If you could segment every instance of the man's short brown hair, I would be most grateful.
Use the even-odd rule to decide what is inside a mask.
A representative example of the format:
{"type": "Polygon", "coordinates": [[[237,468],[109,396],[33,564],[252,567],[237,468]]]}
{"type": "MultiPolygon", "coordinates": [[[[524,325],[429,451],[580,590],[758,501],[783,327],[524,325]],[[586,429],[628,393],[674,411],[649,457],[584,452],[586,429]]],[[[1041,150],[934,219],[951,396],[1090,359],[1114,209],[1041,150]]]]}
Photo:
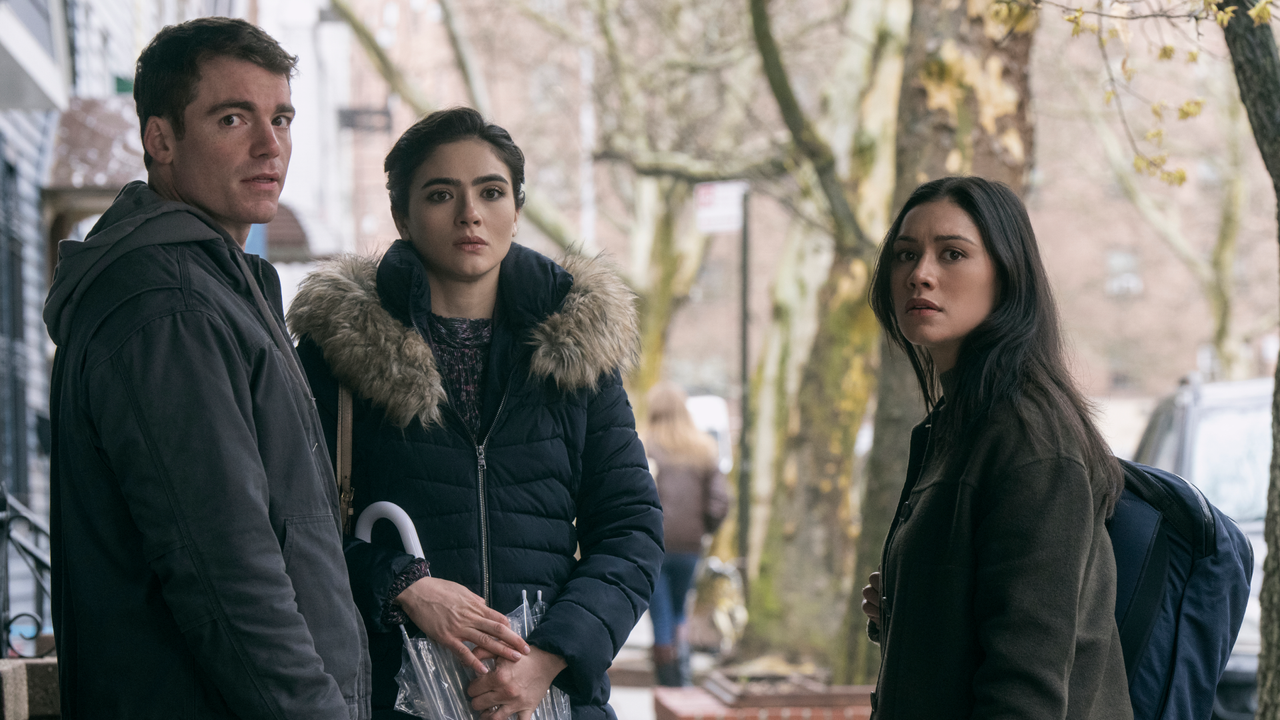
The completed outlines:
{"type": "MultiPolygon", "coordinates": [[[[195,98],[201,63],[209,58],[223,56],[250,62],[273,73],[291,78],[296,68],[297,58],[284,51],[275,39],[257,27],[243,20],[224,17],[207,17],[165,27],[152,40],[137,60],[133,93],[144,139],[149,117],[157,116],[170,121],[177,138],[181,139],[185,130],[183,120],[185,109],[195,98]]],[[[144,161],[149,168],[151,159],[144,149],[144,161]]]]}

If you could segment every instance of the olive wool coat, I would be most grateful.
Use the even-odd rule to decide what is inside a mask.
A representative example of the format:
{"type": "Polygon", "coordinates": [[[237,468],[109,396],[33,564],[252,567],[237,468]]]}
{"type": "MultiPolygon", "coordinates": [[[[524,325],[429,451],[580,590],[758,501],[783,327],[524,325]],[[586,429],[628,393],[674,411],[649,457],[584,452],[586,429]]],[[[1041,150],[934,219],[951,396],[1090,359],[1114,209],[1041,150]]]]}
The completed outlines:
{"type": "Polygon", "coordinates": [[[1114,616],[1116,572],[1106,521],[1103,480],[1090,472],[1071,433],[1046,414],[1030,413],[1022,420],[1010,405],[993,409],[985,426],[966,442],[967,458],[937,440],[948,418],[945,403],[913,431],[907,480],[883,551],[881,626],[869,625],[873,640],[881,642],[882,662],[875,699],[876,717],[886,720],[929,718],[1051,718],[1128,720],[1132,718],[1122,651],[1114,616]]]}
{"type": "MultiPolygon", "coordinates": [[[[566,659],[568,667],[555,682],[569,693],[576,719],[595,720],[606,717],[609,686],[605,671],[647,606],[662,555],[662,512],[619,373],[635,356],[638,339],[632,293],[597,261],[577,258],[560,265],[515,243],[499,269],[499,293],[484,385],[480,436],[473,436],[449,402],[434,357],[428,325],[430,298],[424,267],[410,244],[398,240],[380,261],[348,256],[321,269],[305,281],[288,314],[333,452],[338,382],[354,392],[352,487],[356,514],[374,501],[389,500],[403,507],[413,520],[434,576],[462,583],[503,614],[514,610],[526,589],[532,602],[539,590],[550,607],[528,642],[566,659]]],[[[370,630],[375,715],[394,704],[401,639],[379,622],[393,577],[409,562],[392,530],[368,543],[348,542],[347,558],[354,593],[370,630]]]]}

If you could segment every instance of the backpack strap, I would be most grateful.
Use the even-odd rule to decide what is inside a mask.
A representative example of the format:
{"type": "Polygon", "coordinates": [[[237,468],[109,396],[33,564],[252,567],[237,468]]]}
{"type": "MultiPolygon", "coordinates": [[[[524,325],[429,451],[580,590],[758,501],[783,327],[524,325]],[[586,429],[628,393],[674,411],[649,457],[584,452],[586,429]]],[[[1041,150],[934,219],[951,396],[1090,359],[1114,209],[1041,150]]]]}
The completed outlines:
{"type": "Polygon", "coordinates": [[[1132,680],[1152,634],[1163,603],[1168,577],[1170,526],[1163,514],[1133,491],[1131,483],[1127,483],[1115,507],[1113,514],[1106,522],[1114,552],[1116,568],[1116,618],[1127,673],[1132,680]]]}
{"type": "Polygon", "coordinates": [[[1145,650],[1155,627],[1155,621],[1163,603],[1169,563],[1169,541],[1167,528],[1162,521],[1152,538],[1144,568],[1120,628],[1120,637],[1129,683],[1133,683],[1139,664],[1138,660],[1145,650]]]}
{"type": "Polygon", "coordinates": [[[1165,524],[1189,543],[1193,562],[1202,557],[1216,554],[1216,520],[1209,503],[1200,491],[1184,479],[1173,473],[1137,463],[1120,460],[1125,476],[1125,487],[1161,513],[1165,524]]]}
{"type": "Polygon", "coordinates": [[[337,439],[336,446],[337,481],[339,491],[340,511],[344,534],[351,534],[351,525],[353,490],[351,486],[351,479],[353,423],[353,401],[351,392],[345,384],[339,384],[337,439]]]}

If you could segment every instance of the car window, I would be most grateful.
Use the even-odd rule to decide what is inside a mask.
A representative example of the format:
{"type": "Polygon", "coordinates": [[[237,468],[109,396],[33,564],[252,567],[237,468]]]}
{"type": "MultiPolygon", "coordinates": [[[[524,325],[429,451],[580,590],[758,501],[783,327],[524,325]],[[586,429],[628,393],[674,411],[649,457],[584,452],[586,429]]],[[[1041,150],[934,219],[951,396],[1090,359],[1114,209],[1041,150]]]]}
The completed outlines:
{"type": "Polygon", "coordinates": [[[1192,451],[1191,468],[1188,479],[1201,489],[1210,502],[1236,521],[1259,520],[1265,518],[1272,441],[1270,409],[1269,404],[1237,407],[1206,408],[1199,414],[1192,451]]]}

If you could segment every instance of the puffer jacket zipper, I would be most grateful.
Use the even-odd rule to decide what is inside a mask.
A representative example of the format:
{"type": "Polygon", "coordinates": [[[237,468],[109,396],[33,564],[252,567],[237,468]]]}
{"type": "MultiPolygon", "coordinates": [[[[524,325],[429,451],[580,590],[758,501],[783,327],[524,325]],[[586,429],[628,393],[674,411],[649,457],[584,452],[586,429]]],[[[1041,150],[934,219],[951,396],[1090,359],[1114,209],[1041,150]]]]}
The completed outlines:
{"type": "Polygon", "coordinates": [[[482,442],[476,446],[478,469],[478,491],[480,512],[482,579],[483,595],[486,605],[492,607],[491,588],[491,569],[489,521],[487,509],[487,490],[486,486],[487,472],[486,452],[488,443],[494,427],[496,427],[506,403],[509,391],[509,383],[508,389],[504,391],[503,397],[493,421],[482,442]]]}
{"type": "Polygon", "coordinates": [[[479,507],[479,514],[481,549],[482,595],[487,606],[492,607],[491,586],[491,576],[490,537],[487,506],[487,446],[494,430],[498,425],[507,402],[510,391],[511,381],[515,373],[514,369],[505,387],[497,412],[482,441],[478,441],[476,437],[456,410],[446,404],[445,409],[472,444],[475,450],[477,459],[477,492],[479,507]]]}

